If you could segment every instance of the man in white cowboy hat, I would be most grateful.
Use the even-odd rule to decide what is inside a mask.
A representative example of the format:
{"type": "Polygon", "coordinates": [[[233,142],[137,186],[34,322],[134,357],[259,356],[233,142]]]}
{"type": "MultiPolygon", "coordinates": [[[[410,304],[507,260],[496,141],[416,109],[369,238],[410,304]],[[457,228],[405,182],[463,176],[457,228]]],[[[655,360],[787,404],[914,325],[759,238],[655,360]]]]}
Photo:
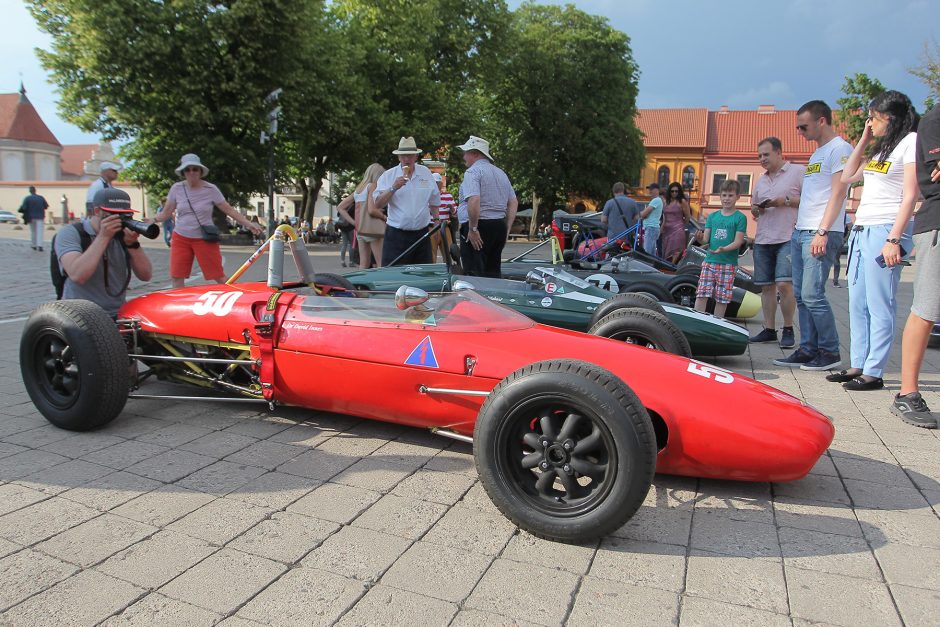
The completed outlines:
{"type": "Polygon", "coordinates": [[[66,299],[83,299],[96,303],[112,316],[116,316],[118,310],[125,300],[127,286],[132,273],[142,281],[149,281],[152,276],[152,264],[138,240],[139,233],[123,227],[122,216],[134,214],[129,195],[121,189],[106,188],[99,191],[93,200],[93,216],[84,218],[81,222],[66,225],[57,234],[54,240],[54,250],[62,273],[67,275],[63,288],[62,297],[66,299]]]}
{"type": "Polygon", "coordinates": [[[463,159],[467,169],[459,193],[458,218],[461,224],[461,262],[464,270],[468,275],[485,276],[499,278],[501,274],[501,256],[518,208],[518,200],[507,175],[503,170],[493,165],[488,142],[484,139],[472,135],[465,144],[457,147],[464,151],[463,159]]]}
{"type": "MultiPolygon", "coordinates": [[[[377,209],[387,209],[387,225],[382,251],[382,266],[388,265],[428,233],[429,223],[437,221],[440,202],[440,192],[430,170],[417,162],[421,152],[413,137],[401,137],[398,148],[391,153],[398,157],[399,165],[385,171],[378,181],[373,196],[377,209]]],[[[426,238],[397,263],[401,264],[430,263],[432,258],[430,238],[426,238]]]]}
{"type": "Polygon", "coordinates": [[[86,194],[86,216],[91,217],[93,213],[93,202],[96,195],[100,190],[112,187],[114,182],[117,178],[119,173],[124,167],[117,163],[109,161],[105,161],[100,164],[99,171],[100,175],[89,187],[86,194]]]}

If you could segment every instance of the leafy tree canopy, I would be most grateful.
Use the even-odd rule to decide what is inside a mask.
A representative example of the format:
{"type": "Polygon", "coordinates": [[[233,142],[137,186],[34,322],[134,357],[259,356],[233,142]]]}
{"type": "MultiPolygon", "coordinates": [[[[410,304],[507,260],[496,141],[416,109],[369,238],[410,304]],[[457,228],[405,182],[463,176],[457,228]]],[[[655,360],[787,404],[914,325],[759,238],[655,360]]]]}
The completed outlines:
{"type": "Polygon", "coordinates": [[[929,93],[924,103],[925,111],[929,110],[940,103],[940,45],[934,40],[924,43],[924,50],[922,58],[922,64],[909,69],[911,74],[921,79],[923,83],[927,86],[929,93]]]}
{"type": "Polygon", "coordinates": [[[868,105],[874,97],[884,92],[885,88],[878,79],[873,79],[862,73],[857,73],[853,76],[846,77],[842,87],[843,97],[836,100],[840,110],[836,114],[836,121],[842,125],[844,133],[853,144],[857,142],[863,133],[868,114],[868,105]]]}

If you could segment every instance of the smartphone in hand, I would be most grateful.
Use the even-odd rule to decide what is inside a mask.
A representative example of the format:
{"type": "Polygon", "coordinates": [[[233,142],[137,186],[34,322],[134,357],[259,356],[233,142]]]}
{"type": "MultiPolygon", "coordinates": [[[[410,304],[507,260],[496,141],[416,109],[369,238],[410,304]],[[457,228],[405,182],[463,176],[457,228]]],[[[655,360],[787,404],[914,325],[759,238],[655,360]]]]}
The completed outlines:
{"type": "MultiPolygon", "coordinates": [[[[880,255],[875,258],[875,262],[882,268],[886,268],[887,266],[886,262],[883,255],[880,255]]],[[[898,265],[905,266],[910,266],[912,265],[909,261],[901,260],[898,265]]],[[[900,253],[901,257],[907,256],[907,251],[902,247],[900,247],[900,253]]]]}

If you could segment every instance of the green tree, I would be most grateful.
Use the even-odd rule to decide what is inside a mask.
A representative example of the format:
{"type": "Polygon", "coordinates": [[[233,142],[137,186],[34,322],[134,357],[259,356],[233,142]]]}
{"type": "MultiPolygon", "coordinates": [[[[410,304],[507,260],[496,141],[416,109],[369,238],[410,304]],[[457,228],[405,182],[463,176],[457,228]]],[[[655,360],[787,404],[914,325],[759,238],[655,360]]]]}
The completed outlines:
{"type": "Polygon", "coordinates": [[[266,127],[264,96],[279,86],[290,92],[293,81],[301,79],[301,57],[295,53],[297,43],[316,36],[323,0],[176,0],[168,3],[149,0],[27,0],[40,28],[52,36],[52,49],[38,54],[60,90],[60,113],[85,131],[96,132],[108,139],[129,140],[120,152],[134,163],[130,175],[160,194],[175,178],[173,171],[181,154],[195,151],[212,170],[211,177],[235,203],[252,191],[265,189],[266,150],[259,142],[260,131],[266,127]]]}
{"type": "Polygon", "coordinates": [[[925,111],[929,111],[940,102],[940,46],[935,39],[930,42],[925,42],[921,65],[913,67],[908,70],[911,74],[921,79],[930,92],[924,102],[925,111]]]}
{"type": "Polygon", "coordinates": [[[640,133],[635,124],[638,71],[626,34],[613,29],[605,18],[588,15],[569,5],[562,7],[525,3],[513,13],[510,38],[512,43],[496,71],[488,72],[485,117],[494,149],[494,158],[509,172],[518,190],[535,193],[549,209],[572,195],[598,200],[605,198],[613,181],[635,179],[646,157],[640,133]]]}
{"type": "Polygon", "coordinates": [[[853,76],[846,77],[841,89],[844,96],[836,100],[839,108],[836,114],[836,123],[841,126],[841,130],[851,143],[856,143],[863,133],[868,114],[868,103],[876,96],[885,91],[885,88],[878,79],[873,79],[862,73],[857,73],[853,76]]]}

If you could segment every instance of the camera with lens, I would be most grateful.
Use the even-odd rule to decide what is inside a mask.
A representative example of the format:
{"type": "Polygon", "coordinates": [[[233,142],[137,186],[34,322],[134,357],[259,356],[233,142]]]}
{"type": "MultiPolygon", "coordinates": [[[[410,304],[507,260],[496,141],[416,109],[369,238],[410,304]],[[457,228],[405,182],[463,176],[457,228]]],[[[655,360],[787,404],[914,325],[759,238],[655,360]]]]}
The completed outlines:
{"type": "MultiPolygon", "coordinates": [[[[122,190],[110,187],[99,190],[95,195],[93,202],[94,206],[109,214],[119,215],[123,227],[133,231],[149,239],[156,239],[159,235],[159,226],[155,224],[148,224],[131,218],[134,212],[129,195],[122,190]]],[[[123,240],[123,231],[119,231],[114,237],[123,240]]]]}

